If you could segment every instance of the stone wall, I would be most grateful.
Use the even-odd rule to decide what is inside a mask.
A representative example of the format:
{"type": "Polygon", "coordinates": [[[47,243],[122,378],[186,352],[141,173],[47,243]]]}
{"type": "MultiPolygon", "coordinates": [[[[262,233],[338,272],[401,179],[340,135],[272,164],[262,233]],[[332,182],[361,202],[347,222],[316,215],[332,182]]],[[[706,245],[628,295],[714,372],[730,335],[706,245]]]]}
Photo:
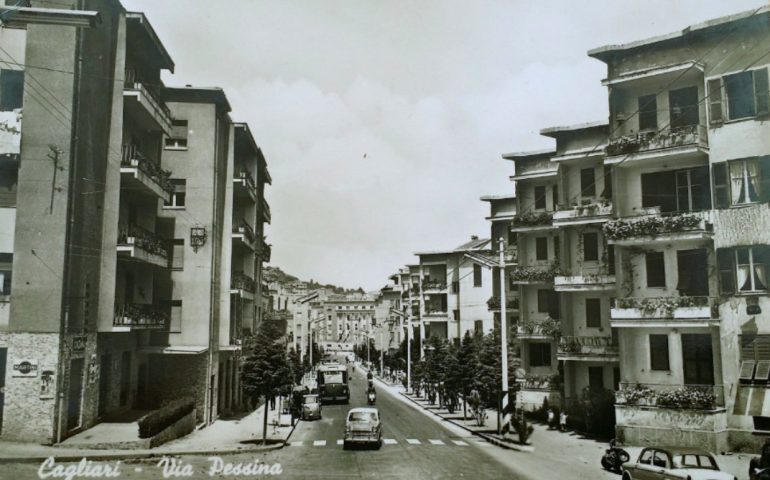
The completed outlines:
{"type": "Polygon", "coordinates": [[[616,406],[616,431],[619,439],[626,444],[635,445],[652,445],[659,444],[698,448],[718,452],[728,450],[727,416],[724,410],[710,411],[704,411],[669,409],[650,407],[626,406],[616,406]]]}
{"type": "Polygon", "coordinates": [[[714,248],[721,248],[762,244],[766,245],[770,244],[770,204],[762,203],[740,208],[723,209],[714,211],[714,248]]]}
{"type": "MultiPolygon", "coordinates": [[[[206,416],[207,374],[207,353],[191,355],[182,354],[176,355],[154,355],[150,357],[150,378],[148,388],[150,395],[160,403],[187,396],[191,396],[195,399],[196,419],[199,423],[205,421],[206,416]]],[[[216,375],[216,370],[212,373],[216,375]]]]}

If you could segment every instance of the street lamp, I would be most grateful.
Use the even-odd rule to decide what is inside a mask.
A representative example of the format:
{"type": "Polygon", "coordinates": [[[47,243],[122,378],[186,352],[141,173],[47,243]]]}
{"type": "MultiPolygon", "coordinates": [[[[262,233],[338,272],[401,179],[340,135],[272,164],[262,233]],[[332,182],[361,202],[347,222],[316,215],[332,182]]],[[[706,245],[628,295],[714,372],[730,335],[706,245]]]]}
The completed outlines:
{"type": "MultiPolygon", "coordinates": [[[[507,324],[506,299],[505,290],[506,286],[505,269],[505,245],[503,237],[499,237],[499,257],[500,279],[499,285],[500,289],[500,313],[501,322],[500,326],[501,340],[502,388],[502,397],[499,406],[502,410],[506,412],[509,400],[508,379],[507,338],[507,324]]],[[[500,434],[502,429],[501,420],[501,416],[502,412],[498,411],[498,434],[500,434]]],[[[505,418],[503,425],[509,420],[505,418]]]]}

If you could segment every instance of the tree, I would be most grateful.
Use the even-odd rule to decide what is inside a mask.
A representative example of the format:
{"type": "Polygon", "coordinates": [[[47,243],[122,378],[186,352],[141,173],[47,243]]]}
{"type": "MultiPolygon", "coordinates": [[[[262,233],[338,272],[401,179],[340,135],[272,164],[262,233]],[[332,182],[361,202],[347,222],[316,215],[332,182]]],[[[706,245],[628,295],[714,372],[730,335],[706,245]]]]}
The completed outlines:
{"type": "Polygon", "coordinates": [[[489,408],[498,408],[498,398],[502,385],[502,373],[499,329],[495,329],[494,331],[482,337],[478,355],[478,367],[477,376],[479,384],[479,390],[485,405],[489,408]]]}
{"type": "Polygon", "coordinates": [[[252,350],[248,353],[243,365],[242,378],[244,392],[256,403],[260,397],[264,397],[265,403],[263,422],[263,444],[267,443],[267,428],[268,400],[273,398],[283,389],[291,386],[292,378],[290,365],[287,359],[285,348],[281,340],[282,334],[275,322],[263,321],[260,325],[254,340],[252,350]]]}
{"type": "Polygon", "coordinates": [[[305,369],[300,358],[299,354],[296,350],[292,348],[289,353],[288,361],[291,369],[292,378],[294,384],[300,384],[305,373],[305,369]]]}
{"type": "Polygon", "coordinates": [[[464,419],[467,414],[466,405],[469,394],[475,388],[477,388],[477,376],[479,368],[478,363],[478,346],[480,343],[480,335],[472,336],[467,330],[457,353],[457,358],[458,368],[452,373],[453,377],[453,383],[457,379],[461,386],[459,391],[462,393],[464,402],[463,411],[464,419]]]}

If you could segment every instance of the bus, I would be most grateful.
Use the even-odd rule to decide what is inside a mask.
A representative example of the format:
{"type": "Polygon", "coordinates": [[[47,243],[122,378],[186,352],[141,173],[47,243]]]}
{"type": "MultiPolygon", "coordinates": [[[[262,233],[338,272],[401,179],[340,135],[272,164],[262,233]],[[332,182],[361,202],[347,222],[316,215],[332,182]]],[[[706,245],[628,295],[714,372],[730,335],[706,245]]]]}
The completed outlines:
{"type": "Polygon", "coordinates": [[[350,396],[348,385],[348,374],[347,367],[344,365],[336,364],[324,364],[318,367],[317,378],[317,383],[320,400],[324,403],[336,401],[343,401],[348,405],[350,396]]]}

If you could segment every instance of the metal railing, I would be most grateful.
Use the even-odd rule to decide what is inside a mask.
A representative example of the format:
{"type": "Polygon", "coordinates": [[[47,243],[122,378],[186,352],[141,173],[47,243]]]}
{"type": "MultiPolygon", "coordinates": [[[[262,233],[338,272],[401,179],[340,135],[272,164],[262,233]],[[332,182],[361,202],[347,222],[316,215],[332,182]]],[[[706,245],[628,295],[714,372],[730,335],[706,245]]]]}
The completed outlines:
{"type": "Polygon", "coordinates": [[[170,255],[169,241],[153,232],[136,225],[120,225],[119,228],[117,242],[118,245],[132,245],[149,253],[160,256],[167,259],[170,255]]]}
{"type": "Polygon", "coordinates": [[[619,155],[663,149],[696,144],[704,146],[708,145],[707,131],[704,125],[697,124],[679,127],[668,127],[658,131],[636,133],[617,137],[610,139],[605,151],[608,156],[619,155]]]}
{"type": "Polygon", "coordinates": [[[644,316],[656,318],[668,318],[672,317],[677,309],[694,308],[700,309],[709,308],[709,312],[708,316],[712,318],[718,318],[717,306],[714,297],[702,296],[670,296],[666,297],[626,297],[613,299],[611,303],[611,308],[616,309],[639,309],[644,316]]]}
{"type": "MultiPolygon", "coordinates": [[[[500,300],[500,296],[493,296],[487,301],[487,305],[489,310],[499,310],[501,306],[500,300]]],[[[510,297],[506,299],[506,309],[511,310],[518,310],[519,306],[519,297],[510,297]]]]}
{"type": "Polygon", "coordinates": [[[677,409],[712,410],[724,406],[724,385],[694,385],[672,384],[658,384],[623,382],[617,391],[615,400],[617,405],[650,406],[677,409]]]}
{"type": "Polygon", "coordinates": [[[252,292],[256,291],[256,284],[253,278],[241,271],[234,271],[231,277],[231,288],[236,289],[252,292]]]}
{"type": "Polygon", "coordinates": [[[254,231],[250,224],[244,219],[241,219],[238,223],[234,223],[233,227],[232,232],[238,234],[243,234],[249,243],[254,243],[255,239],[254,231]]]}
{"type": "Polygon", "coordinates": [[[171,172],[163,169],[159,164],[147,158],[135,144],[122,144],[122,151],[121,166],[137,168],[147,175],[167,192],[173,194],[174,192],[174,185],[170,182],[171,172]]]}
{"type": "Polygon", "coordinates": [[[244,181],[246,188],[255,195],[257,191],[255,181],[252,174],[248,169],[242,168],[238,174],[238,178],[244,181]]]}
{"type": "Polygon", "coordinates": [[[588,355],[592,354],[605,355],[613,355],[618,354],[619,350],[617,342],[612,337],[602,336],[561,336],[559,340],[557,352],[561,354],[567,354],[588,355]]]}
{"type": "Polygon", "coordinates": [[[424,280],[422,283],[423,290],[444,290],[448,287],[445,281],[435,280],[424,280]]]}
{"type": "Polygon", "coordinates": [[[169,313],[157,306],[149,304],[117,304],[115,307],[114,326],[127,326],[136,328],[155,329],[160,329],[167,328],[170,317],[169,313]]]}
{"type": "Polygon", "coordinates": [[[154,106],[164,114],[169,121],[169,125],[172,117],[170,110],[166,104],[161,100],[159,89],[158,89],[143,81],[137,74],[136,70],[131,68],[125,69],[124,88],[139,91],[145,94],[154,106]]]}

